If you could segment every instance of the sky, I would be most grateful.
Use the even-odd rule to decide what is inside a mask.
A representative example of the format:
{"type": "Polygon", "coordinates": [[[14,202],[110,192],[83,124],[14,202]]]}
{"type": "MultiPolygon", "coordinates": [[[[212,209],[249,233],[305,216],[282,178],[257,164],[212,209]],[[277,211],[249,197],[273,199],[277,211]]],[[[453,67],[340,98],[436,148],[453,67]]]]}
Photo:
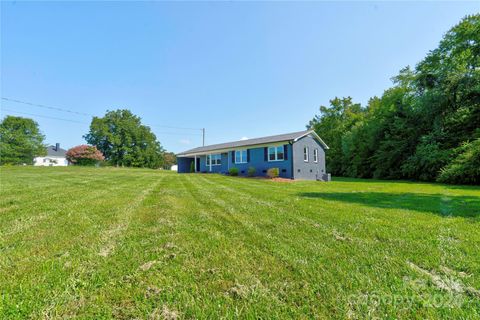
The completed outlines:
{"type": "Polygon", "coordinates": [[[436,48],[442,36],[465,15],[480,12],[480,2],[264,2],[16,2],[1,2],[1,98],[1,117],[10,114],[36,119],[49,144],[60,143],[65,149],[85,142],[82,136],[88,132],[92,115],[103,116],[107,110],[126,108],[142,118],[142,122],[150,126],[165,150],[178,152],[202,145],[201,127],[206,129],[205,144],[211,144],[304,130],[306,125],[318,111],[319,105],[327,105],[333,97],[351,96],[355,102],[365,105],[371,96],[380,96],[392,83],[390,79],[407,65],[414,66],[431,50],[436,48]],[[43,106],[35,106],[4,99],[12,99],[43,106]],[[70,111],[55,110],[51,107],[70,111]]]}

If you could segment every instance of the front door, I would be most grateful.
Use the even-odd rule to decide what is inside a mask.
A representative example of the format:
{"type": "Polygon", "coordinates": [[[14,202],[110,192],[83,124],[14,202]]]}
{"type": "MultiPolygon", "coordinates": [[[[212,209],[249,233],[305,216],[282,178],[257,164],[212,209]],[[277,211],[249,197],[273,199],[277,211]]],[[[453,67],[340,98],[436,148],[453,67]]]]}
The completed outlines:
{"type": "Polygon", "coordinates": [[[200,158],[198,158],[200,157],[196,158],[196,171],[199,172],[200,172],[200,158]]]}

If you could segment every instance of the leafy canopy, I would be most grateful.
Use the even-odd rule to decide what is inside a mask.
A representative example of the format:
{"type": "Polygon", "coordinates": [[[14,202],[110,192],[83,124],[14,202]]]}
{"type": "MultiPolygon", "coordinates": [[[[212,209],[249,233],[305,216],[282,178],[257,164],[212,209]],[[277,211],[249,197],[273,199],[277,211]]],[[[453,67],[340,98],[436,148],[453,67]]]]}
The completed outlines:
{"type": "Polygon", "coordinates": [[[104,117],[94,117],[92,120],[89,133],[84,136],[87,142],[92,145],[102,152],[105,157],[112,165],[119,166],[140,167],[157,168],[161,166],[163,149],[153,133],[148,126],[142,125],[141,119],[133,114],[128,110],[124,110],[107,111],[104,117]]]}
{"type": "Polygon", "coordinates": [[[439,179],[443,182],[462,183],[478,183],[478,179],[471,175],[479,171],[472,170],[477,164],[480,147],[476,139],[480,138],[480,14],[465,17],[462,21],[445,34],[438,47],[430,52],[414,69],[406,67],[393,79],[393,86],[385,91],[382,96],[372,98],[364,109],[352,103],[351,98],[336,98],[331,101],[329,107],[320,106],[320,115],[315,116],[307,126],[314,129],[324,139],[331,149],[327,153],[327,169],[335,175],[369,178],[398,179],[413,179],[431,181],[439,179]]]}
{"type": "Polygon", "coordinates": [[[14,116],[6,116],[0,124],[0,164],[32,164],[34,157],[46,155],[46,147],[44,144],[44,136],[40,131],[37,123],[31,119],[14,116]]]}

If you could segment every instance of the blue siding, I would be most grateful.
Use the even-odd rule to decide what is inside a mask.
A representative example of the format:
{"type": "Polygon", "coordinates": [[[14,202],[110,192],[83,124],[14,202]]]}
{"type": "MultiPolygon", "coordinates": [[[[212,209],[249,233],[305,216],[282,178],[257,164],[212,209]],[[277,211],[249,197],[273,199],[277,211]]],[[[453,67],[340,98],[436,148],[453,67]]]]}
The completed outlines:
{"type": "Polygon", "coordinates": [[[178,171],[176,172],[181,173],[189,173],[191,164],[190,164],[193,160],[193,158],[191,158],[179,157],[178,159],[177,157],[178,171]]]}
{"type": "MultiPolygon", "coordinates": [[[[292,145],[287,144],[287,159],[279,161],[264,161],[264,147],[250,148],[250,158],[248,163],[244,163],[238,164],[234,163],[234,157],[232,157],[232,149],[227,154],[226,152],[221,154],[221,165],[211,166],[211,171],[209,166],[206,165],[206,156],[198,156],[200,159],[200,172],[224,173],[223,174],[228,173],[229,168],[236,167],[239,169],[239,175],[248,175],[248,167],[254,167],[256,170],[256,176],[265,176],[268,169],[273,168],[279,168],[279,173],[281,177],[288,178],[292,178],[292,161],[293,157],[292,150],[293,152],[292,145]]],[[[180,157],[178,161],[178,173],[190,172],[190,162],[194,158],[182,158],[180,157]]],[[[246,150],[244,148],[237,150],[246,150]]]]}
{"type": "Polygon", "coordinates": [[[287,147],[287,160],[277,161],[272,161],[272,162],[264,160],[264,147],[254,148],[250,149],[250,162],[245,164],[235,164],[232,158],[231,166],[237,167],[241,171],[238,173],[245,176],[248,172],[248,167],[252,166],[256,168],[256,175],[261,176],[265,176],[268,169],[273,168],[279,168],[279,172],[281,177],[288,178],[292,178],[292,159],[292,146],[288,144],[287,147]],[[244,171],[244,173],[241,172],[244,171]]]}
{"type": "Polygon", "coordinates": [[[206,166],[206,156],[199,156],[200,158],[200,172],[204,172],[221,173],[225,174],[228,173],[228,162],[227,157],[228,157],[227,153],[221,153],[221,165],[212,165],[211,168],[211,172],[210,170],[210,166],[206,166]]]}

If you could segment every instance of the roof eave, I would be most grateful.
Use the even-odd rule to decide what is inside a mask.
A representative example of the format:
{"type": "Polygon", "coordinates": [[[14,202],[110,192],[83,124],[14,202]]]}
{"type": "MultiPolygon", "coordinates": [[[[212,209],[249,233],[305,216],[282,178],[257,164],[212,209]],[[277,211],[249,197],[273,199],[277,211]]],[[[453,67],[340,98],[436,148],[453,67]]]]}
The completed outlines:
{"type": "Polygon", "coordinates": [[[331,149],[328,146],[320,137],[314,130],[310,130],[305,133],[301,135],[293,140],[295,142],[304,137],[310,134],[313,134],[315,138],[319,141],[326,150],[331,149]]]}
{"type": "Polygon", "coordinates": [[[204,155],[221,152],[227,152],[239,149],[250,147],[256,147],[256,148],[264,146],[272,145],[281,144],[293,141],[295,139],[288,139],[286,140],[281,140],[268,143],[262,143],[252,144],[234,147],[227,148],[211,149],[213,150],[203,151],[194,152],[182,153],[176,154],[177,157],[188,157],[204,155]]]}

